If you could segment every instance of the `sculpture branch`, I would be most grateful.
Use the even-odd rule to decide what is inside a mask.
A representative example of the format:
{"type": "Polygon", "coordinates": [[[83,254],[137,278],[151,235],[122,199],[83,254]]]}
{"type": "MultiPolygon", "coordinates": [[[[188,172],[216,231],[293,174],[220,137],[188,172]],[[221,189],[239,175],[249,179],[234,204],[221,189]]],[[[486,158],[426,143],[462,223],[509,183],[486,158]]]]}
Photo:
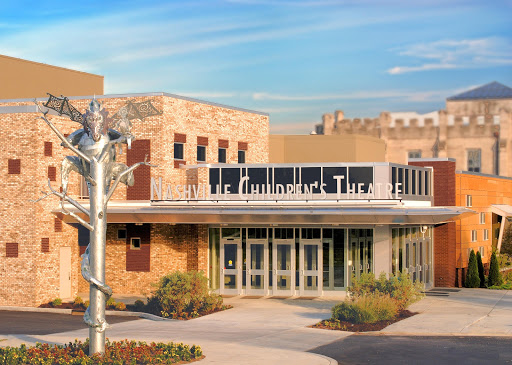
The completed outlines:
{"type": "Polygon", "coordinates": [[[99,162],[103,161],[106,156],[107,156],[109,148],[111,148],[113,145],[122,143],[126,141],[126,137],[125,136],[121,136],[121,137],[114,140],[109,141],[103,148],[103,149],[98,159],[99,162]]]}
{"type": "Polygon", "coordinates": [[[109,191],[107,196],[105,200],[105,210],[107,204],[114,192],[122,178],[134,170],[141,165],[145,165],[151,167],[156,167],[159,165],[153,165],[149,162],[147,162],[147,159],[148,155],[146,155],[145,158],[144,162],[139,162],[135,164],[128,168],[120,174],[117,177],[109,191]]]}
{"type": "Polygon", "coordinates": [[[61,200],[61,210],[63,214],[68,215],[74,218],[81,224],[90,231],[92,231],[95,229],[91,225],[76,214],[68,210],[64,207],[63,202],[65,201],[69,203],[74,206],[83,213],[89,216],[89,211],[82,206],[77,202],[63,193],[60,193],[53,189],[51,186],[50,180],[48,180],[48,185],[50,189],[49,193],[42,192],[46,195],[36,200],[30,200],[33,202],[38,202],[42,200],[51,195],[57,195],[61,200]]]}
{"type": "Polygon", "coordinates": [[[68,148],[84,160],[90,163],[90,158],[73,146],[60,131],[56,128],[54,124],[46,118],[48,111],[44,112],[43,111],[40,106],[37,102],[37,100],[34,100],[34,102],[38,108],[38,109],[43,115],[43,116],[39,118],[45,121],[48,125],[55,133],[67,148],[68,148]]]}

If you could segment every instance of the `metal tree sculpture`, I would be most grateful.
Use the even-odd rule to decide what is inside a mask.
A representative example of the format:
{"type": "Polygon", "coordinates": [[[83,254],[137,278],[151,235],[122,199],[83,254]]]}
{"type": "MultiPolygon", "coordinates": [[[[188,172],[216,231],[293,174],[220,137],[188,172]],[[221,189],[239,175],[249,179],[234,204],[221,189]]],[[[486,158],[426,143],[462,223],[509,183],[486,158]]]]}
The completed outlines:
{"type": "MultiPolygon", "coordinates": [[[[81,270],[83,278],[90,283],[90,304],[84,316],[85,323],[89,326],[90,354],[105,352],[105,331],[108,325],[105,319],[105,309],[106,301],[112,294],[112,290],[105,282],[105,254],[107,221],[106,212],[108,203],[120,181],[131,187],[134,183],[133,171],[140,165],[154,166],[146,161],[137,163],[129,167],[124,164],[115,162],[116,152],[116,145],[126,144],[130,145],[134,137],[130,131],[131,122],[129,120],[130,108],[137,109],[137,104],[130,102],[117,113],[118,117],[114,119],[108,118],[108,113],[96,99],[91,100],[87,111],[83,115],[71,105],[66,97],[59,98],[49,94],[49,99],[43,106],[68,116],[72,120],[81,124],[83,128],[79,129],[66,138],[47,117],[49,110],[43,111],[40,105],[35,101],[42,115],[41,117],[62,141],[62,146],[71,150],[77,156],[68,156],[63,160],[61,170],[62,192],[55,191],[48,180],[49,191],[39,201],[50,195],[56,195],[61,199],[61,213],[71,216],[90,231],[90,243],[82,257],[81,270]],[[68,179],[70,171],[75,171],[85,178],[89,191],[90,206],[89,210],[67,195],[68,179]],[[90,219],[89,223],[65,207],[64,202],[69,203],[90,219]],[[127,109],[125,114],[123,108],[127,109]]],[[[150,105],[152,109],[140,118],[160,114],[149,102],[145,103],[150,105]]]]}

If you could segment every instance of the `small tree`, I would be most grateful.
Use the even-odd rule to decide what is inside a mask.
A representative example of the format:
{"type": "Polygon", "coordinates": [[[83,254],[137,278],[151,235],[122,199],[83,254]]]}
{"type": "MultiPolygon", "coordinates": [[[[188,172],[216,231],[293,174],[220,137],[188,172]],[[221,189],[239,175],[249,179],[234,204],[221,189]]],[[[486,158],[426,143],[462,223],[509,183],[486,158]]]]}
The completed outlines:
{"type": "Polygon", "coordinates": [[[470,254],[468,266],[468,270],[466,279],[465,283],[466,287],[471,288],[478,288],[480,285],[480,280],[476,258],[475,252],[472,250],[470,254]]]}
{"type": "Polygon", "coordinates": [[[485,288],[486,286],[485,280],[484,269],[481,256],[480,251],[477,251],[476,256],[477,265],[478,269],[478,272],[480,280],[480,286],[481,288],[485,288]]]}
{"type": "Polygon", "coordinates": [[[496,255],[496,252],[493,252],[491,257],[489,274],[488,281],[488,285],[489,287],[494,286],[500,286],[502,283],[502,277],[500,272],[499,265],[496,255]]]}
{"type": "Polygon", "coordinates": [[[501,249],[500,253],[505,253],[509,255],[512,255],[512,225],[508,225],[508,227],[504,230],[504,234],[503,235],[501,249]]]}

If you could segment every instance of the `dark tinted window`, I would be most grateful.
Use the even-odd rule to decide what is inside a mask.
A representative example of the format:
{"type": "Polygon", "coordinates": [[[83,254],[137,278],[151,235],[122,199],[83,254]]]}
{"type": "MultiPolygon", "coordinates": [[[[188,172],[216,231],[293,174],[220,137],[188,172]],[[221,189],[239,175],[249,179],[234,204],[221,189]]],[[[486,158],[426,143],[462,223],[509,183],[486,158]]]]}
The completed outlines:
{"type": "Polygon", "coordinates": [[[423,188],[422,184],[423,178],[423,173],[422,171],[418,171],[418,195],[424,195],[423,192],[423,188]]]}
{"type": "Polygon", "coordinates": [[[266,239],[267,237],[267,228],[248,228],[248,239],[266,239]]]}
{"type": "Polygon", "coordinates": [[[429,187],[429,172],[427,171],[425,171],[425,195],[429,195],[430,194],[429,187]]]}
{"type": "Polygon", "coordinates": [[[411,192],[412,194],[416,194],[416,179],[417,171],[415,170],[411,170],[412,177],[411,182],[411,192]]]}
{"type": "Polygon", "coordinates": [[[226,149],[224,148],[219,148],[218,151],[218,162],[221,163],[226,163],[226,149]]]}
{"type": "Polygon", "coordinates": [[[206,161],[206,147],[204,146],[197,146],[197,160],[198,162],[202,162],[206,161]]]}
{"type": "Polygon", "coordinates": [[[267,183],[267,168],[248,168],[248,173],[249,181],[248,183],[249,187],[247,192],[251,194],[251,185],[254,185],[254,191],[260,193],[261,195],[264,189],[267,194],[267,187],[265,186],[267,183]]]}
{"type": "Polygon", "coordinates": [[[312,193],[320,193],[321,175],[321,168],[319,167],[305,167],[301,168],[301,183],[303,187],[302,191],[304,194],[305,190],[304,186],[308,186],[317,182],[317,187],[312,189],[312,193]]]}
{"type": "Polygon", "coordinates": [[[183,148],[183,144],[181,143],[174,143],[174,159],[178,159],[182,160],[184,159],[183,148]]]}
{"type": "Polygon", "coordinates": [[[245,163],[245,151],[243,150],[239,150],[238,153],[238,163],[245,163]]]}
{"type": "Polygon", "coordinates": [[[238,190],[240,181],[240,169],[238,168],[222,168],[221,171],[221,193],[226,193],[224,190],[225,185],[230,185],[229,189],[230,193],[237,194],[238,194],[238,190]]]}
{"type": "Polygon", "coordinates": [[[286,185],[289,184],[294,184],[294,169],[292,168],[274,168],[274,193],[276,190],[275,185],[279,184],[283,185],[285,193],[286,191],[286,185]]]}
{"type": "Polygon", "coordinates": [[[337,180],[334,179],[334,176],[342,176],[346,177],[341,181],[341,193],[347,193],[347,167],[323,167],[323,183],[327,185],[323,188],[327,193],[331,193],[333,194],[337,193],[337,180]]]}
{"type": "Polygon", "coordinates": [[[409,194],[409,179],[410,171],[409,169],[405,169],[405,194],[409,194]]]}
{"type": "Polygon", "coordinates": [[[398,183],[401,184],[398,189],[399,190],[403,193],[404,189],[403,182],[403,168],[398,168],[398,183]]]}
{"type": "Polygon", "coordinates": [[[397,181],[397,169],[396,167],[392,167],[391,180],[392,178],[391,184],[392,182],[392,192],[395,193],[395,185],[397,181]]]}
{"type": "Polygon", "coordinates": [[[211,193],[214,194],[218,194],[217,187],[218,184],[220,184],[219,175],[219,168],[211,168],[209,171],[209,183],[211,187],[211,193]]]}
{"type": "Polygon", "coordinates": [[[373,167],[349,167],[349,183],[354,185],[357,192],[358,183],[363,183],[362,192],[367,193],[368,191],[369,184],[373,183],[373,167]]]}
{"type": "Polygon", "coordinates": [[[277,239],[292,239],[294,238],[293,233],[293,229],[291,228],[275,228],[274,233],[274,238],[277,239]]]}

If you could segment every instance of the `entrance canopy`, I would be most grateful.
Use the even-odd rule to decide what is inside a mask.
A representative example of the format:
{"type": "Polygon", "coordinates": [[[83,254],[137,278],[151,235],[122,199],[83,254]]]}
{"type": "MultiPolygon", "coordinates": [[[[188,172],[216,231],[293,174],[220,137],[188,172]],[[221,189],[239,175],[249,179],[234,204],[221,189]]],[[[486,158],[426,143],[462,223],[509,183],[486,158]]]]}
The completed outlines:
{"type": "MultiPolygon", "coordinates": [[[[286,202],[267,201],[263,202],[198,201],[184,202],[141,202],[129,201],[115,202],[109,204],[107,212],[108,223],[160,223],[193,224],[340,224],[421,224],[428,225],[441,223],[475,213],[469,209],[458,207],[405,206],[399,200],[390,205],[390,202],[368,201],[346,204],[334,201],[286,202]]],[[[65,215],[64,220],[73,223],[73,218],[65,215]]],[[[81,214],[71,206],[67,206],[68,210],[81,214]]]]}

